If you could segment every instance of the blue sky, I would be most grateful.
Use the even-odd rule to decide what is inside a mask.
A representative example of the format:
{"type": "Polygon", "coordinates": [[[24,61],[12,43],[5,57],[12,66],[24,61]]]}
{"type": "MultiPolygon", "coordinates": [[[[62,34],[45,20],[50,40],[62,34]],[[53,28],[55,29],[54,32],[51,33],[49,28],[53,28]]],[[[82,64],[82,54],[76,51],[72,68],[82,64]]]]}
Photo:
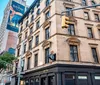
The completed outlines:
{"type": "MultiPolygon", "coordinates": [[[[3,16],[4,13],[3,13],[6,6],[9,0],[0,0],[0,4],[1,2],[0,7],[0,24],[1,24],[3,16]]],[[[30,6],[34,0],[27,0],[27,5],[29,5],[30,6]]]]}

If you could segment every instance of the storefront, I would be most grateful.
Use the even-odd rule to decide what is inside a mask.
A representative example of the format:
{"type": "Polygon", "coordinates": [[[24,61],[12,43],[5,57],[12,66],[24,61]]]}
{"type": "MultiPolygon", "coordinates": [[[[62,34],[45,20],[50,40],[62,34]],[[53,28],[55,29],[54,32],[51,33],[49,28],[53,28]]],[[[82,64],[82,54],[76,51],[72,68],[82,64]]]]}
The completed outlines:
{"type": "Polygon", "coordinates": [[[78,66],[72,65],[60,64],[56,64],[54,65],[42,68],[37,70],[31,71],[25,73],[24,76],[23,80],[25,81],[25,85],[100,85],[100,67],[86,66],[76,65],[78,66]]]}

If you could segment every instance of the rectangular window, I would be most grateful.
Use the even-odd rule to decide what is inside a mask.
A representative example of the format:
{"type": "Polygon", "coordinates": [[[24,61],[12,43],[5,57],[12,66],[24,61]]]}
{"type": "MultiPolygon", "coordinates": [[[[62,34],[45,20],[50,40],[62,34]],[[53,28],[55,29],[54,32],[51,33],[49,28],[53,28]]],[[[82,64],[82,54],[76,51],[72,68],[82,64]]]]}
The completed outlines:
{"type": "Polygon", "coordinates": [[[36,29],[39,29],[40,25],[40,21],[39,19],[36,23],[36,29]]]}
{"type": "Polygon", "coordinates": [[[45,38],[46,40],[49,39],[50,35],[50,31],[49,27],[45,29],[45,38]]]}
{"type": "Polygon", "coordinates": [[[34,19],[34,15],[32,15],[31,17],[31,21],[32,23],[34,19]]]}
{"type": "Polygon", "coordinates": [[[70,45],[70,53],[71,61],[76,62],[74,61],[78,61],[78,50],[76,45],[70,45]]]}
{"type": "Polygon", "coordinates": [[[31,27],[30,30],[30,36],[33,32],[33,27],[31,27]]]}
{"type": "Polygon", "coordinates": [[[99,15],[98,14],[94,14],[95,16],[95,21],[99,21],[99,15]]]}
{"type": "Polygon", "coordinates": [[[22,37],[20,35],[19,39],[19,43],[21,43],[21,39],[22,37]]]}
{"type": "Polygon", "coordinates": [[[14,63],[16,64],[15,69],[15,74],[17,74],[18,64],[19,63],[14,63]]]}
{"type": "Polygon", "coordinates": [[[94,62],[98,63],[98,58],[96,48],[90,48],[92,49],[92,53],[94,61],[94,62]]]}
{"type": "Polygon", "coordinates": [[[73,16],[73,12],[68,10],[71,10],[73,8],[70,8],[66,7],[66,11],[69,11],[65,14],[67,14],[67,16],[73,16]]]}
{"type": "Polygon", "coordinates": [[[50,4],[50,0],[46,0],[46,7],[50,4]]]}
{"type": "Polygon", "coordinates": [[[88,12],[84,12],[84,19],[89,20],[89,13],[88,12]]]}
{"type": "Polygon", "coordinates": [[[24,54],[26,51],[26,44],[24,44],[24,54]]]}
{"type": "Polygon", "coordinates": [[[23,27],[21,25],[20,32],[22,32],[23,27]]]}
{"type": "Polygon", "coordinates": [[[32,40],[30,40],[29,43],[29,50],[33,49],[32,48],[32,40]]]}
{"type": "Polygon", "coordinates": [[[19,57],[20,53],[20,48],[18,48],[17,53],[17,57],[19,57]]]}
{"type": "Polygon", "coordinates": [[[86,0],[82,0],[82,6],[87,6],[86,0]]]}
{"type": "Polygon", "coordinates": [[[93,38],[92,28],[88,27],[88,36],[89,38],[93,38]]]}
{"type": "Polygon", "coordinates": [[[50,49],[48,48],[46,49],[45,50],[45,63],[49,63],[49,61],[50,49]]]}
{"type": "Polygon", "coordinates": [[[40,9],[37,10],[37,15],[41,14],[40,13],[40,9]]]}
{"type": "Polygon", "coordinates": [[[38,54],[35,54],[34,61],[34,67],[38,66],[38,54]]]}
{"type": "Polygon", "coordinates": [[[28,25],[28,20],[26,23],[26,28],[28,25]]]}
{"type": "Polygon", "coordinates": [[[22,66],[21,64],[22,68],[23,69],[21,69],[23,73],[24,69],[25,60],[22,60],[22,66]]]}
{"type": "Polygon", "coordinates": [[[36,36],[35,45],[37,46],[39,43],[39,35],[36,36]]]}
{"type": "Polygon", "coordinates": [[[27,38],[27,34],[29,33],[25,32],[25,40],[27,38]]]}
{"type": "Polygon", "coordinates": [[[91,0],[91,2],[92,6],[96,4],[94,0],[91,0]]]}
{"type": "Polygon", "coordinates": [[[68,30],[68,34],[73,35],[75,35],[75,29],[73,24],[69,24],[68,30]]]}
{"type": "Polygon", "coordinates": [[[30,60],[30,56],[27,60],[27,69],[30,69],[30,62],[31,64],[30,60]]]}
{"type": "Polygon", "coordinates": [[[50,11],[48,11],[45,15],[45,19],[47,20],[50,16],[50,11]]]}
{"type": "Polygon", "coordinates": [[[99,36],[100,38],[100,29],[98,29],[99,36]]]}

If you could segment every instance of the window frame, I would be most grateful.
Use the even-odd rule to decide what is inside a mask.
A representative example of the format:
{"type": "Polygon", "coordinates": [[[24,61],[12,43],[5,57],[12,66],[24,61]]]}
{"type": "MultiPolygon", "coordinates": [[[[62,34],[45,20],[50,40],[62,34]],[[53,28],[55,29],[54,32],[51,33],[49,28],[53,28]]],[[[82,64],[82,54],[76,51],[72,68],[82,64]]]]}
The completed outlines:
{"type": "Polygon", "coordinates": [[[84,13],[84,19],[86,20],[90,20],[89,14],[90,13],[85,11],[84,13]],[[85,15],[86,13],[87,15],[86,17],[85,15]]]}
{"type": "Polygon", "coordinates": [[[99,63],[99,59],[97,51],[97,48],[95,47],[91,47],[92,54],[93,60],[95,63],[99,63]],[[96,53],[94,54],[93,55],[93,50],[94,48],[96,53]],[[94,57],[94,55],[95,55],[95,56],[94,57]]]}
{"type": "Polygon", "coordinates": [[[75,45],[70,44],[69,48],[70,46],[70,58],[72,62],[79,62],[79,53],[78,55],[79,51],[78,53],[78,47],[79,46],[75,45]],[[77,53],[77,58],[75,60],[75,56],[77,53]],[[76,53],[74,49],[74,48],[76,48],[76,53]],[[72,50],[74,52],[71,52],[71,48],[72,50]],[[72,59],[73,57],[73,61],[72,59]],[[74,56],[71,56],[72,55],[74,56]]]}
{"type": "Polygon", "coordinates": [[[73,24],[69,24],[68,30],[68,34],[73,36],[76,35],[75,30],[75,25],[73,24]],[[72,27],[73,27],[73,28],[72,29],[72,27]],[[74,34],[73,35],[73,33],[74,33],[74,34]]]}
{"type": "Polygon", "coordinates": [[[38,53],[34,55],[34,67],[37,67],[38,65],[38,53]]]}
{"type": "Polygon", "coordinates": [[[88,38],[94,38],[92,27],[87,27],[88,33],[88,38]],[[90,34],[90,32],[91,32],[91,33],[90,34]]]}

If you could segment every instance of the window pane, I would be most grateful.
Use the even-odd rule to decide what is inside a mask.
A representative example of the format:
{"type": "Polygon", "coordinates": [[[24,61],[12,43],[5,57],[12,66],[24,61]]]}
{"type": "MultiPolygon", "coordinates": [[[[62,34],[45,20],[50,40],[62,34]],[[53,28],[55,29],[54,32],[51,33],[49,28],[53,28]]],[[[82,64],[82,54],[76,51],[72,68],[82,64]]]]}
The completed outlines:
{"type": "Polygon", "coordinates": [[[73,35],[75,35],[75,29],[73,24],[69,24],[68,30],[68,34],[73,35]]]}
{"type": "Polygon", "coordinates": [[[45,15],[45,19],[47,20],[50,16],[50,11],[48,11],[45,15]]]}
{"type": "Polygon", "coordinates": [[[46,49],[45,50],[45,63],[49,63],[49,54],[50,56],[49,48],[48,48],[46,49]]]}
{"type": "Polygon", "coordinates": [[[88,36],[89,38],[93,38],[92,28],[89,28],[88,26],[88,36]]]}
{"type": "Polygon", "coordinates": [[[89,16],[88,12],[84,12],[84,18],[87,20],[89,20],[89,16]]]}
{"type": "Polygon", "coordinates": [[[66,12],[67,16],[73,16],[73,12],[68,10],[71,10],[73,8],[70,8],[66,7],[67,13],[66,12]]]}
{"type": "Polygon", "coordinates": [[[49,39],[50,36],[49,27],[45,29],[45,39],[49,39]]]}
{"type": "Polygon", "coordinates": [[[85,6],[87,5],[86,0],[82,0],[82,5],[85,6]]]}
{"type": "Polygon", "coordinates": [[[95,21],[99,21],[99,15],[97,14],[95,14],[95,21]]]}
{"type": "Polygon", "coordinates": [[[30,56],[27,61],[27,69],[30,69],[30,56]]]}
{"type": "Polygon", "coordinates": [[[94,60],[94,62],[98,63],[98,58],[96,50],[96,48],[92,48],[92,52],[94,60]]]}
{"type": "Polygon", "coordinates": [[[78,53],[77,46],[73,45],[70,45],[70,53],[71,61],[78,61],[78,53]]]}
{"type": "Polygon", "coordinates": [[[38,64],[38,54],[35,54],[34,65],[35,68],[38,64]]]}

